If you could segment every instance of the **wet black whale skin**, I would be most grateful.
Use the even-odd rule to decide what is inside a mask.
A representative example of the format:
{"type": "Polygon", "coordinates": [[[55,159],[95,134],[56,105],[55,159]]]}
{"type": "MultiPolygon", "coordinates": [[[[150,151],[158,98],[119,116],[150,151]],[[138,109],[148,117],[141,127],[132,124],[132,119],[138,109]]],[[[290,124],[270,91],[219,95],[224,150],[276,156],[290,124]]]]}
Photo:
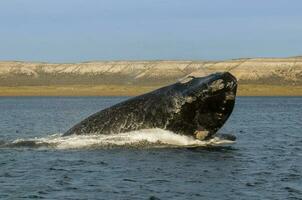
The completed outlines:
{"type": "Polygon", "coordinates": [[[169,130],[179,134],[194,135],[196,130],[209,132],[209,136],[215,134],[223,125],[230,115],[234,106],[237,87],[237,82],[235,77],[227,72],[222,73],[217,73],[204,77],[188,77],[185,80],[127,100],[100,111],[88,117],[67,131],[63,136],[75,134],[79,135],[84,134],[114,134],[142,129],[153,128],[159,128],[169,130]]]}

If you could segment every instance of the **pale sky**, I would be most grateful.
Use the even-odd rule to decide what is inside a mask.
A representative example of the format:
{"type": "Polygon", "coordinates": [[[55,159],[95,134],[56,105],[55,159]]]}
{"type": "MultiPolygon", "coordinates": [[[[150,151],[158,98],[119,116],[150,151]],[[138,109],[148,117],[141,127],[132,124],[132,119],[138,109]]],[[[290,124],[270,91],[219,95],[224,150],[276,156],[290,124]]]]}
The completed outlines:
{"type": "Polygon", "coordinates": [[[14,60],[60,62],[76,62],[94,60],[161,60],[172,59],[199,60],[203,59],[214,60],[248,57],[281,57],[302,55],[302,0],[296,0],[106,0],[0,0],[0,60],[14,60]]]}

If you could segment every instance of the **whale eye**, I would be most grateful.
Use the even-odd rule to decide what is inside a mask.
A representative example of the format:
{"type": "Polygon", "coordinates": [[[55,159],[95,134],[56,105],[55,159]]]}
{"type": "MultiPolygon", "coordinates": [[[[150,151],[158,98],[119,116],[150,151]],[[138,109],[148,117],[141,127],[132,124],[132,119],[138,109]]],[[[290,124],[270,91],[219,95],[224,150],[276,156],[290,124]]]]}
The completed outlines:
{"type": "Polygon", "coordinates": [[[178,82],[183,84],[188,82],[195,78],[194,76],[187,76],[179,80],[180,81],[178,82]]]}

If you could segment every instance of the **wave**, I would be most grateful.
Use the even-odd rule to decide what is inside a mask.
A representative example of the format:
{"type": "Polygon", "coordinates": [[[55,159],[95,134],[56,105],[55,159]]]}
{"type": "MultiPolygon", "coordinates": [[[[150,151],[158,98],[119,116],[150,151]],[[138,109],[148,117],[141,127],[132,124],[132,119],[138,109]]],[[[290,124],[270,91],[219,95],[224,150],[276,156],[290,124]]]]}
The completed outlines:
{"type": "Polygon", "coordinates": [[[133,131],[131,132],[107,135],[102,135],[98,134],[94,135],[74,135],[63,137],[62,138],[62,134],[56,134],[50,135],[46,137],[27,139],[17,139],[11,142],[0,144],[0,146],[5,147],[18,147],[41,148],[68,149],[84,149],[107,148],[121,147],[132,148],[156,148],[179,147],[198,147],[219,146],[227,144],[231,144],[235,142],[234,141],[222,139],[215,137],[209,140],[205,141],[201,141],[189,136],[184,135],[180,135],[167,130],[159,129],[145,129],[143,130],[133,131]]]}

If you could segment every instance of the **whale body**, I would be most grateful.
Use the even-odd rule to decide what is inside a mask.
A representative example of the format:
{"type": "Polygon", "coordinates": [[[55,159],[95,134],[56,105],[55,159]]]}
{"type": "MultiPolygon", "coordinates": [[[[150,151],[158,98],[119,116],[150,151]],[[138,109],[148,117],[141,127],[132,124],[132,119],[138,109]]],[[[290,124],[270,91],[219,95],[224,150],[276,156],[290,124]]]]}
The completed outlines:
{"type": "Polygon", "coordinates": [[[176,83],[136,97],[131,98],[127,100],[95,113],[74,126],[62,136],[90,134],[114,134],[128,132],[141,129],[159,128],[171,131],[178,134],[190,135],[199,139],[207,139],[213,137],[218,130],[222,127],[232,112],[235,102],[237,86],[237,81],[235,77],[228,72],[222,72],[203,77],[197,77],[189,76],[176,83]]]}

